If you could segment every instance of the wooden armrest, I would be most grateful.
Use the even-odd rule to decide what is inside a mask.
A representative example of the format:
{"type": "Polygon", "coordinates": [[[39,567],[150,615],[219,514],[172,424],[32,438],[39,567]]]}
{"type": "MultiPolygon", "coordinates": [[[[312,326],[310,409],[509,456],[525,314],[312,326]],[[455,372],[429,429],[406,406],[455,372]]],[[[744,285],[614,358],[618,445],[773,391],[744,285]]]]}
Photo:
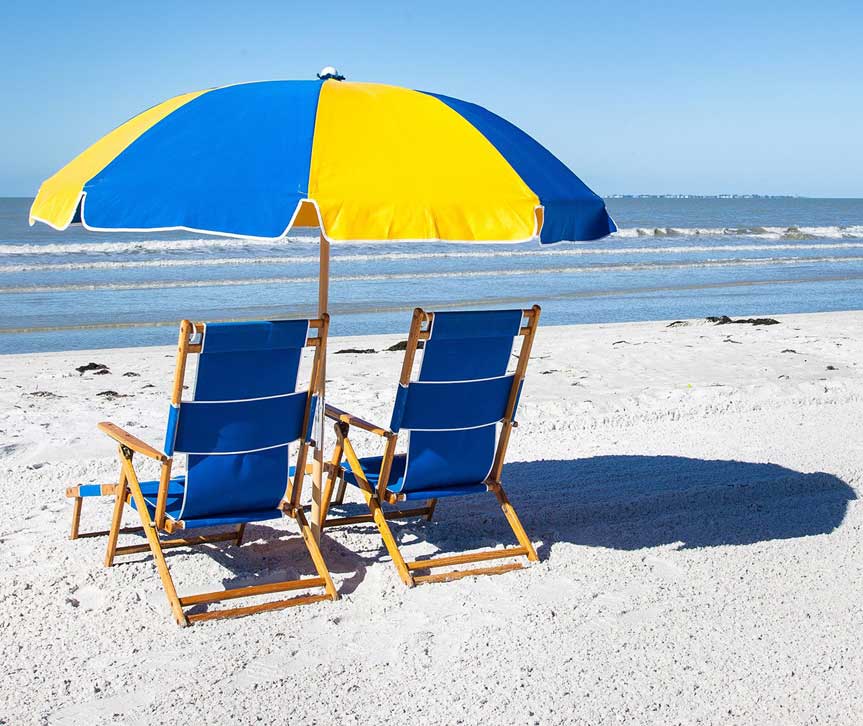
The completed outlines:
{"type": "Polygon", "coordinates": [[[98,428],[120,444],[125,446],[135,452],[161,462],[167,461],[168,457],[163,453],[159,451],[137,438],[133,436],[118,426],[110,422],[102,422],[98,424],[98,428]]]}
{"type": "Polygon", "coordinates": [[[327,417],[335,421],[340,421],[382,437],[388,438],[393,435],[391,431],[383,427],[378,426],[328,404],[325,406],[325,413],[327,417]]]}

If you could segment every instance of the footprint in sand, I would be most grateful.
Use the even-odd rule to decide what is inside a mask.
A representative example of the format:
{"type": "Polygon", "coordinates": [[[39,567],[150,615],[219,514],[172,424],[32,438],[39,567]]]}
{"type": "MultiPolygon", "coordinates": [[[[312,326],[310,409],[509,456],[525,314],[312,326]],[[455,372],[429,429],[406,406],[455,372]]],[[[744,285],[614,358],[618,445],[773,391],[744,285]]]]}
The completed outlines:
{"type": "Polygon", "coordinates": [[[234,685],[238,688],[242,689],[251,688],[260,684],[271,683],[287,677],[297,670],[296,667],[291,667],[298,653],[291,651],[285,651],[268,655],[262,658],[251,661],[241,673],[235,678],[234,685]]]}
{"type": "Polygon", "coordinates": [[[75,607],[85,611],[98,610],[103,608],[105,601],[105,597],[101,590],[95,587],[87,585],[74,590],[66,600],[75,607]]]}
{"type": "Polygon", "coordinates": [[[153,590],[145,595],[143,598],[144,603],[148,606],[155,612],[160,614],[164,614],[170,611],[170,605],[163,590],[153,590]]]}
{"type": "Polygon", "coordinates": [[[647,587],[639,585],[631,585],[623,590],[600,594],[596,598],[597,605],[598,604],[611,609],[624,610],[631,600],[650,591],[647,587]]]}
{"type": "Polygon", "coordinates": [[[610,593],[605,593],[596,597],[596,603],[604,607],[619,609],[623,607],[628,601],[628,599],[623,592],[614,592],[610,593]]]}
{"type": "MultiPolygon", "coordinates": [[[[93,701],[73,705],[62,709],[51,714],[48,719],[48,723],[52,726],[88,726],[106,717],[121,716],[137,708],[149,705],[157,695],[156,691],[148,691],[144,690],[126,694],[121,694],[93,701]]],[[[123,723],[129,723],[128,719],[124,719],[123,723]]]]}
{"type": "Polygon", "coordinates": [[[397,652],[403,657],[398,659],[402,663],[411,663],[411,665],[426,669],[430,668],[433,663],[433,656],[437,650],[435,647],[435,636],[433,632],[429,631],[420,631],[412,634],[409,639],[403,639],[400,644],[397,652]]]}
{"type": "Polygon", "coordinates": [[[152,671],[191,672],[198,667],[200,660],[196,656],[190,655],[187,651],[179,650],[167,650],[143,657],[141,660],[135,660],[137,670],[152,671]]]}
{"type": "Polygon", "coordinates": [[[634,627],[658,619],[663,614],[663,608],[659,606],[652,606],[644,608],[638,608],[606,615],[601,615],[590,618],[579,627],[595,633],[610,635],[622,627],[634,627]]]}
{"type": "Polygon", "coordinates": [[[643,559],[644,563],[650,567],[655,574],[667,580],[676,580],[681,578],[685,575],[685,571],[680,567],[666,560],[656,557],[650,556],[643,559]]]}
{"type": "Polygon", "coordinates": [[[37,539],[35,530],[29,529],[22,529],[11,532],[0,534],[0,540],[5,546],[0,554],[0,559],[11,561],[10,567],[14,569],[20,569],[24,567],[29,567],[29,561],[34,552],[37,539]]]}
{"type": "Polygon", "coordinates": [[[639,625],[659,618],[663,612],[663,608],[659,606],[653,606],[645,608],[641,608],[619,614],[617,620],[620,624],[628,626],[639,625]]]}

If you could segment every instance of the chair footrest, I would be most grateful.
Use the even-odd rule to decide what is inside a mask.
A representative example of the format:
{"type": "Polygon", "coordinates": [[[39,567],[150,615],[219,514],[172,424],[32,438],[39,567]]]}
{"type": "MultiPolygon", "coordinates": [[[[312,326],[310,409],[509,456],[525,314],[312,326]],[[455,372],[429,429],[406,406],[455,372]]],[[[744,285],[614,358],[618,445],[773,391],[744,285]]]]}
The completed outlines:
{"type": "Polygon", "coordinates": [[[490,567],[476,568],[469,570],[463,570],[425,575],[414,576],[415,583],[419,584],[431,582],[443,582],[467,577],[498,574],[523,568],[522,563],[509,563],[507,564],[490,567]]]}
{"type": "Polygon", "coordinates": [[[449,566],[473,562],[484,561],[503,558],[522,556],[526,556],[528,554],[526,549],[522,547],[512,547],[498,550],[493,550],[485,552],[473,553],[406,562],[406,564],[409,570],[418,570],[449,566]]]}
{"type": "Polygon", "coordinates": [[[221,618],[240,617],[261,612],[277,610],[331,599],[330,595],[326,594],[317,595],[300,596],[284,600],[243,607],[212,611],[188,615],[187,620],[191,623],[212,620],[221,618]]]}
{"type": "Polygon", "coordinates": [[[68,498],[74,498],[87,496],[110,496],[115,495],[118,484],[112,483],[113,484],[91,485],[81,485],[66,488],[65,496],[68,498]],[[97,487],[100,494],[96,495],[94,491],[97,487]]]}
{"type": "MultiPolygon", "coordinates": [[[[370,514],[328,519],[323,522],[323,528],[329,527],[365,523],[373,523],[375,518],[370,514]]],[[[429,507],[406,509],[384,512],[385,519],[389,520],[407,517],[422,516],[426,515],[431,511],[429,507]]]]}
{"type": "Polygon", "coordinates": [[[324,578],[316,577],[267,584],[250,586],[206,593],[179,598],[180,604],[185,607],[197,604],[217,602],[230,599],[270,594],[300,589],[325,586],[324,578]]]}

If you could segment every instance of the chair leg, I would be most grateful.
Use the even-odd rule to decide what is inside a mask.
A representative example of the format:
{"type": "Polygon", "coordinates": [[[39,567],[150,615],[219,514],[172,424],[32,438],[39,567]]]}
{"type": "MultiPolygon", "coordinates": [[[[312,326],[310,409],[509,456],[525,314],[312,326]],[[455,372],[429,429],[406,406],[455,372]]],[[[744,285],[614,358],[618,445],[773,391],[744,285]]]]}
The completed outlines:
{"type": "Polygon", "coordinates": [[[490,486],[498,500],[505,516],[520,545],[526,550],[528,561],[538,561],[538,556],[517,515],[501,485],[498,483],[490,486]]]}
{"type": "Polygon", "coordinates": [[[122,517],[126,496],[127,478],[124,469],[121,473],[118,484],[115,491],[115,500],[110,528],[107,541],[105,558],[104,563],[105,567],[112,567],[116,553],[118,538],[122,521],[122,517]]]}
{"type": "Polygon", "coordinates": [[[79,496],[74,498],[70,537],[71,541],[77,539],[79,534],[79,528],[83,498],[79,496]]]}
{"type": "MultiPolygon", "coordinates": [[[[150,518],[146,503],[131,462],[131,452],[127,455],[121,450],[121,457],[123,455],[124,479],[128,484],[144,529],[145,534],[173,614],[177,623],[183,626],[190,624],[183,610],[167,565],[155,525],[150,518]]],[[[118,500],[122,502],[122,494],[118,496],[118,500]]]]}
{"type": "Polygon", "coordinates": [[[415,582],[388,525],[377,494],[372,488],[368,481],[358,458],[350,441],[345,435],[345,429],[342,433],[338,442],[344,446],[345,454],[352,470],[355,474],[362,494],[366,502],[373,520],[380,533],[386,548],[392,559],[402,581],[409,587],[413,587],[415,582]]]}
{"type": "Polygon", "coordinates": [[[239,525],[235,542],[236,546],[241,546],[243,538],[246,525],[247,524],[243,523],[239,525]]]}
{"type": "MultiPolygon", "coordinates": [[[[343,437],[338,434],[348,431],[346,425],[342,424],[336,424],[337,441],[331,462],[332,467],[331,471],[331,475],[333,482],[338,475],[339,481],[339,486],[336,497],[336,503],[340,505],[343,504],[344,497],[346,489],[346,483],[343,472],[340,468],[344,451],[344,444],[343,437]]],[[[321,522],[325,520],[327,516],[323,516],[321,522]]]]}
{"type": "Polygon", "coordinates": [[[344,503],[344,497],[346,492],[346,488],[347,484],[345,479],[342,477],[339,484],[339,487],[336,494],[335,502],[340,505],[344,503]]]}
{"type": "Polygon", "coordinates": [[[415,582],[392,534],[381,506],[376,496],[363,489],[361,489],[371,513],[374,522],[380,533],[388,552],[391,557],[401,579],[409,587],[413,587],[415,582]]]}
{"type": "Polygon", "coordinates": [[[323,529],[323,524],[327,518],[332,499],[335,481],[338,476],[338,471],[337,466],[332,466],[323,493],[320,514],[320,525],[323,529]]]}
{"type": "Polygon", "coordinates": [[[294,511],[294,515],[297,520],[305,543],[320,578],[324,580],[325,585],[325,590],[332,600],[338,600],[339,596],[320,550],[319,545],[314,536],[310,526],[301,507],[297,507],[294,511]]]}
{"type": "Polygon", "coordinates": [[[427,508],[427,513],[424,518],[428,521],[432,521],[433,516],[437,502],[437,498],[433,498],[428,501],[427,508]]]}

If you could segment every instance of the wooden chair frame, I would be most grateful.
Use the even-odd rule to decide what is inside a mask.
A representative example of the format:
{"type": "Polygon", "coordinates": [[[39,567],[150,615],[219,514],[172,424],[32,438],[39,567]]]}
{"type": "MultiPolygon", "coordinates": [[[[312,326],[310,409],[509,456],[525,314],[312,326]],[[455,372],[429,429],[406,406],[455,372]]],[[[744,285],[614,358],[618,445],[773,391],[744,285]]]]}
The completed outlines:
{"type": "MultiPolygon", "coordinates": [[[[174,617],[180,625],[226,617],[235,617],[330,599],[338,600],[338,595],[300,501],[310,444],[301,439],[294,478],[289,480],[281,507],[283,512],[297,520],[304,542],[319,576],[179,597],[177,593],[163,553],[166,548],[197,545],[232,540],[240,546],[246,525],[241,524],[227,533],[169,539],[160,539],[159,532],[172,534],[185,529],[185,522],[168,519],[165,512],[173,459],[108,421],[97,426],[118,443],[118,451],[121,467],[119,482],[115,485],[105,485],[114,495],[115,501],[105,557],[105,567],[113,566],[116,556],[150,551],[154,559],[174,617]],[[183,608],[219,601],[317,587],[325,588],[324,594],[307,595],[255,605],[187,615],[183,608]],[[159,486],[154,515],[151,519],[133,463],[135,453],[160,462],[159,486]],[[121,529],[121,523],[124,505],[133,501],[141,522],[141,528],[121,529]],[[144,531],[148,544],[117,547],[119,533],[144,531]]],[[[203,323],[181,322],[174,382],[171,397],[172,405],[180,405],[188,355],[201,352],[201,342],[193,342],[196,331],[203,330],[203,323]]],[[[318,331],[318,336],[306,338],[306,346],[315,347],[310,391],[315,391],[322,369],[322,353],[328,330],[328,315],[310,322],[310,328],[318,331]]],[[[100,533],[77,534],[77,523],[80,512],[79,496],[73,514],[73,536],[93,536],[100,533]]],[[[309,418],[312,413],[310,395],[305,407],[303,431],[308,431],[309,418]]]]}
{"type": "MultiPolygon", "coordinates": [[[[500,482],[505,456],[512,430],[516,425],[513,416],[521,384],[524,379],[541,311],[539,305],[523,311],[523,323],[518,334],[522,338],[513,383],[507,403],[491,471],[484,483],[495,496],[518,542],[519,546],[474,553],[409,561],[403,558],[386,520],[420,516],[431,521],[437,500],[431,498],[424,507],[384,511],[383,504],[395,505],[405,500],[405,496],[388,491],[387,487],[398,440],[398,434],[332,406],[326,405],[325,415],[335,422],[336,446],[327,468],[327,480],[322,499],[321,528],[361,523],[375,523],[402,581],[409,587],[423,583],[452,580],[468,576],[500,573],[522,568],[521,562],[430,574],[415,574],[427,570],[490,560],[525,556],[530,561],[538,561],[538,556],[500,482]],[[351,426],[384,439],[385,446],[377,488],[371,487],[349,437],[351,426]],[[346,486],[343,456],[347,460],[371,513],[364,515],[327,519],[337,479],[340,485],[335,497],[336,503],[342,504],[346,486]]],[[[409,385],[417,351],[422,342],[429,339],[434,314],[417,308],[414,312],[400,377],[400,385],[409,385]]]]}

